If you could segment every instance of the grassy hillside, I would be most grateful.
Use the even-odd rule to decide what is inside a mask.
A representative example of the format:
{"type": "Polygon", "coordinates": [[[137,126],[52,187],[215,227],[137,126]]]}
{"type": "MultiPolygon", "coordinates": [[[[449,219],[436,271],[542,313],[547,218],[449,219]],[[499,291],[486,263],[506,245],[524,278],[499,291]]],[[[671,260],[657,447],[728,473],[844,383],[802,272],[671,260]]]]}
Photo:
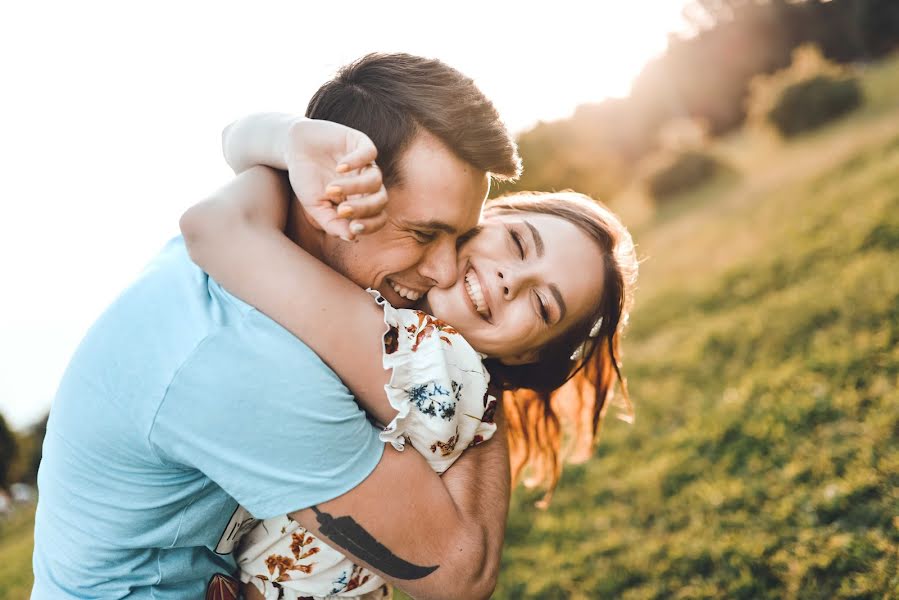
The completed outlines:
{"type": "MultiPolygon", "coordinates": [[[[652,213],[639,196],[622,199],[617,205],[632,224],[644,258],[637,306],[625,348],[625,364],[638,414],[633,427],[610,419],[594,461],[567,469],[552,506],[546,512],[532,508],[537,495],[519,489],[513,500],[498,598],[590,599],[599,598],[899,598],[899,279],[899,63],[893,61],[865,73],[867,104],[863,110],[831,127],[783,146],[744,132],[716,145],[745,176],[720,182],[652,213]]],[[[31,539],[27,514],[0,529],[0,600],[19,600],[27,596],[31,539]]]]}
{"type": "MultiPolygon", "coordinates": [[[[869,108],[851,119],[786,146],[772,144],[763,152],[753,152],[747,139],[724,141],[732,153],[742,152],[743,180],[723,181],[643,218],[635,229],[645,261],[624,359],[638,413],[633,427],[610,420],[595,460],[568,470],[553,505],[545,512],[531,508],[532,494],[515,495],[498,598],[899,598],[899,229],[899,114],[869,108]]],[[[874,101],[897,82],[895,63],[874,71],[874,101]]]]}
{"type": "Polygon", "coordinates": [[[0,600],[23,600],[28,598],[31,589],[32,579],[31,554],[33,543],[33,513],[29,507],[22,507],[8,520],[0,520],[0,600]]]}

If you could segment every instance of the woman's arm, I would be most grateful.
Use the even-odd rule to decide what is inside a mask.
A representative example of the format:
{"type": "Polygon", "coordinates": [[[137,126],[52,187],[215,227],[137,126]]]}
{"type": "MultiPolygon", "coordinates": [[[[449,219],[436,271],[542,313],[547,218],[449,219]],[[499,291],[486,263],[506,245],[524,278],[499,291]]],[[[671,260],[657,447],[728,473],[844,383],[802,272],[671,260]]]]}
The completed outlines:
{"type": "Polygon", "coordinates": [[[292,200],[291,188],[284,175],[265,167],[252,167],[207,199],[189,209],[181,218],[180,225],[191,258],[226,289],[270,317],[306,343],[337,373],[367,411],[384,424],[389,422],[397,412],[389,406],[383,387],[389,378],[382,365],[383,313],[369,294],[304,251],[283,233],[292,200]]]}
{"type": "Polygon", "coordinates": [[[287,157],[289,134],[292,125],[303,118],[298,116],[284,113],[256,113],[242,118],[229,124],[222,132],[222,150],[226,161],[235,173],[239,174],[256,165],[263,165],[282,170],[288,170],[287,157]]]}
{"type": "Polygon", "coordinates": [[[229,165],[239,174],[257,164],[288,171],[291,186],[310,221],[326,233],[349,241],[362,232],[371,233],[381,228],[387,220],[383,211],[387,201],[387,194],[382,182],[380,170],[374,166],[377,150],[371,140],[362,132],[333,122],[309,119],[281,113],[259,113],[242,118],[225,128],[222,135],[223,151],[229,165]]]}

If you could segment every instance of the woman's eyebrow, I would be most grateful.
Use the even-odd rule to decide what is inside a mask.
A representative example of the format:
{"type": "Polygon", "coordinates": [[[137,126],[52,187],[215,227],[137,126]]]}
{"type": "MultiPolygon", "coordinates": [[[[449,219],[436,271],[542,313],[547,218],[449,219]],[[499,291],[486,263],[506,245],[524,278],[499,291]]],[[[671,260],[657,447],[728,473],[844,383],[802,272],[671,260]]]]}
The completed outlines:
{"type": "Polygon", "coordinates": [[[544,251],[544,243],[542,237],[537,229],[533,224],[526,220],[523,221],[531,233],[533,242],[536,250],[537,256],[542,258],[544,251]]]}

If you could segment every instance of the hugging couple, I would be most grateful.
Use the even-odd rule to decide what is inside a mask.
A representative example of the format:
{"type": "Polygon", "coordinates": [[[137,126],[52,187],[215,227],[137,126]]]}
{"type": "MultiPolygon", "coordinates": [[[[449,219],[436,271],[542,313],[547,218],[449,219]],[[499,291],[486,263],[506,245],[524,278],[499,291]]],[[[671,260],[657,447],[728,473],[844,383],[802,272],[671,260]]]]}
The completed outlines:
{"type": "Polygon", "coordinates": [[[371,54],[345,67],[313,96],[304,118],[267,114],[250,116],[227,127],[223,137],[224,155],[237,174],[233,181],[184,213],[181,231],[105,311],[84,337],[62,380],[50,414],[38,480],[40,493],[35,528],[33,599],[90,598],[388,598],[394,585],[416,598],[489,598],[498,575],[512,476],[525,468],[554,487],[559,475],[563,442],[593,441],[620,375],[618,346],[638,268],[631,238],[614,213],[577,193],[516,194],[485,202],[491,179],[513,179],[521,169],[516,147],[491,104],[468,78],[440,61],[402,54],[371,54]]]}

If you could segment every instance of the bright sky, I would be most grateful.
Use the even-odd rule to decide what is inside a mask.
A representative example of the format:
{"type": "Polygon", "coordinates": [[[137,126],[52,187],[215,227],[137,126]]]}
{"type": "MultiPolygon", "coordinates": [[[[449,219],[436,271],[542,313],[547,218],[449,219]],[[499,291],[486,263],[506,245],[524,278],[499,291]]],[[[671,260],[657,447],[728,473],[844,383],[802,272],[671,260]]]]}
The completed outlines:
{"type": "Polygon", "coordinates": [[[681,16],[684,0],[617,0],[526,2],[457,0],[453,3],[352,1],[332,2],[45,2],[35,0],[6,4],[0,13],[0,84],[5,91],[0,98],[0,204],[0,270],[5,287],[0,314],[0,411],[15,428],[25,426],[45,414],[68,360],[87,328],[176,230],[182,211],[230,178],[220,154],[220,130],[243,114],[259,111],[302,112],[310,95],[340,66],[370,51],[401,51],[440,58],[474,78],[514,130],[569,115],[578,104],[627,93],[631,81],[649,58],[664,51],[669,31],[685,29],[681,16]]]}

